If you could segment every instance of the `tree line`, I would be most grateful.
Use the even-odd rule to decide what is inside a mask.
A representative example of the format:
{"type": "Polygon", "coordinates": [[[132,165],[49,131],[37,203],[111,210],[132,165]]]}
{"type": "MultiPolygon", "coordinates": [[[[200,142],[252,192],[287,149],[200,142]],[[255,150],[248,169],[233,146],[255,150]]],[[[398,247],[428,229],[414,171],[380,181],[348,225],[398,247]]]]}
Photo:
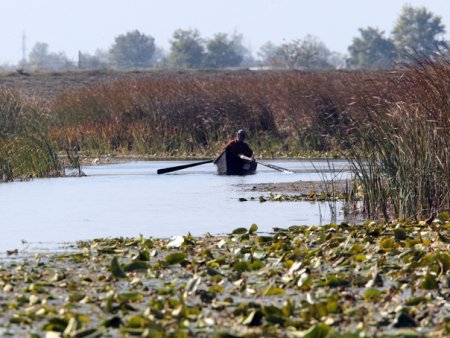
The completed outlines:
{"type": "Polygon", "coordinates": [[[156,45],[154,37],[136,30],[117,36],[108,51],[98,50],[93,54],[79,52],[77,63],[71,60],[63,52],[57,53],[51,52],[47,43],[39,42],[35,44],[26,60],[21,60],[20,67],[38,70],[56,70],[76,68],[86,69],[99,68],[135,69],[152,68],[219,68],[256,66],[261,67],[293,69],[326,69],[337,68],[360,69],[385,69],[394,67],[396,63],[406,61],[410,54],[432,58],[436,55],[449,55],[448,44],[444,37],[446,30],[441,18],[435,15],[424,7],[413,7],[405,4],[389,36],[385,36],[385,32],[373,27],[359,28],[359,36],[354,37],[352,43],[348,48],[348,55],[341,55],[328,49],[326,45],[318,38],[310,35],[277,45],[271,42],[264,44],[257,53],[258,58],[254,57],[249,49],[244,46],[242,34],[217,33],[212,37],[205,40],[197,29],[179,29],[174,32],[170,41],[170,50],[166,51],[156,45]]]}

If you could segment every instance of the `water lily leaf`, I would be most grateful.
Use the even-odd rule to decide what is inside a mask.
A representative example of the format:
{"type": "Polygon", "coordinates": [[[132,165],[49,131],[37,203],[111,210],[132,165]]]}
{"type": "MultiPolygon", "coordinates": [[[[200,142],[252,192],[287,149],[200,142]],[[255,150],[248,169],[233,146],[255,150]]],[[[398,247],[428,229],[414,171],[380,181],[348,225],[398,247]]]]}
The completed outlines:
{"type": "Polygon", "coordinates": [[[322,323],[316,324],[318,325],[313,326],[302,334],[301,337],[304,338],[325,338],[331,330],[331,328],[327,325],[322,323]]]}
{"type": "Polygon", "coordinates": [[[148,249],[152,249],[154,246],[153,241],[151,239],[147,239],[143,242],[143,246],[147,248],[148,249]]]}
{"type": "Polygon", "coordinates": [[[349,279],[343,276],[327,276],[325,284],[330,287],[336,287],[345,286],[349,286],[350,284],[349,279]]]}
{"type": "Polygon", "coordinates": [[[405,313],[400,313],[395,320],[394,324],[393,322],[393,327],[396,328],[406,328],[417,327],[417,323],[415,321],[409,314],[405,313]]]}
{"type": "Polygon", "coordinates": [[[170,242],[167,244],[167,248],[179,248],[183,244],[185,240],[183,236],[175,236],[173,237],[172,237],[170,242]]]}
{"type": "Polygon", "coordinates": [[[165,261],[166,264],[171,265],[177,264],[182,262],[186,259],[186,255],[184,253],[176,252],[178,253],[173,253],[166,256],[164,261],[165,261]]]}
{"type": "Polygon", "coordinates": [[[137,260],[144,261],[149,261],[150,259],[150,254],[148,250],[140,250],[138,256],[137,255],[137,260]]]}
{"type": "Polygon", "coordinates": [[[258,230],[258,226],[256,224],[252,224],[249,229],[249,234],[253,234],[254,233],[258,230]]]}
{"type": "Polygon", "coordinates": [[[406,300],[405,303],[406,306],[415,306],[427,301],[425,297],[419,296],[418,297],[414,297],[406,300]]]}
{"type": "Polygon", "coordinates": [[[59,318],[55,317],[57,318],[50,318],[47,323],[47,324],[44,325],[43,330],[44,331],[49,331],[64,332],[64,331],[68,324],[68,321],[65,319],[59,318]]]}
{"type": "Polygon", "coordinates": [[[395,248],[396,245],[395,242],[394,238],[385,238],[381,240],[379,244],[381,249],[389,250],[395,248]]]}
{"type": "Polygon", "coordinates": [[[379,302],[382,298],[382,293],[380,290],[373,288],[369,288],[364,292],[363,296],[366,301],[373,302],[379,302]]]}
{"type": "Polygon", "coordinates": [[[99,338],[103,336],[105,334],[95,329],[85,329],[83,330],[79,330],[73,333],[71,336],[75,338],[99,338]]]}
{"type": "Polygon", "coordinates": [[[201,277],[199,276],[195,276],[189,280],[185,288],[186,295],[187,294],[195,293],[201,281],[201,277]]]}
{"type": "Polygon", "coordinates": [[[247,233],[247,229],[242,227],[241,227],[234,229],[232,232],[232,234],[236,234],[237,235],[241,234],[245,234],[247,233]]]}
{"type": "Polygon", "coordinates": [[[114,256],[110,264],[110,270],[114,278],[122,278],[126,276],[126,275],[119,263],[118,260],[117,256],[114,256]]]}
{"type": "Polygon", "coordinates": [[[263,296],[280,296],[285,294],[286,292],[285,290],[280,288],[269,286],[265,291],[264,289],[263,296]]]}
{"type": "Polygon", "coordinates": [[[262,321],[263,315],[260,310],[254,310],[244,319],[242,323],[243,325],[252,326],[257,326],[261,325],[262,321]]]}
{"type": "Polygon", "coordinates": [[[249,265],[250,270],[254,271],[262,269],[265,265],[259,260],[255,259],[251,264],[250,262],[250,267],[249,265]]]}
{"type": "Polygon", "coordinates": [[[243,261],[239,261],[234,264],[233,265],[233,270],[236,271],[241,272],[248,271],[250,270],[250,266],[249,262],[243,261]]]}
{"type": "Polygon", "coordinates": [[[101,326],[108,327],[117,328],[123,325],[125,325],[124,324],[121,318],[117,316],[115,316],[102,322],[101,326]]]}
{"type": "Polygon", "coordinates": [[[137,261],[134,261],[129,264],[123,266],[123,271],[127,272],[138,271],[146,271],[149,267],[150,266],[146,263],[145,262],[136,260],[137,261]]]}
{"type": "Polygon", "coordinates": [[[256,259],[263,260],[265,257],[266,259],[267,253],[265,251],[259,250],[255,250],[252,255],[254,256],[252,257],[256,259]]]}
{"type": "Polygon", "coordinates": [[[143,299],[143,295],[137,292],[126,292],[124,293],[120,293],[117,297],[119,302],[134,301],[139,301],[143,299]]]}
{"type": "Polygon", "coordinates": [[[405,240],[407,239],[407,235],[405,229],[401,228],[395,228],[394,231],[394,235],[396,240],[399,241],[405,240]]]}
{"type": "Polygon", "coordinates": [[[423,281],[420,286],[421,288],[426,290],[437,289],[439,286],[439,284],[435,276],[429,273],[427,273],[424,278],[423,281]]]}
{"type": "Polygon", "coordinates": [[[131,317],[126,321],[125,326],[128,328],[132,328],[137,329],[142,328],[146,326],[150,323],[150,320],[146,318],[145,318],[142,316],[136,315],[131,317]]]}

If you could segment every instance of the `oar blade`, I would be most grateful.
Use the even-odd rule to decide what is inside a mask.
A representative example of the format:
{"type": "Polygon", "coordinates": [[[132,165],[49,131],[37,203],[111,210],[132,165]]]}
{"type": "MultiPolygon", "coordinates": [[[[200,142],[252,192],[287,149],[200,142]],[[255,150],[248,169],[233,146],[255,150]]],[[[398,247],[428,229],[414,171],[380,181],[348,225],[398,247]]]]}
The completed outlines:
{"type": "Polygon", "coordinates": [[[262,165],[273,169],[278,171],[286,173],[291,173],[289,174],[295,173],[294,171],[284,168],[271,164],[264,163],[258,162],[258,163],[262,165]]]}

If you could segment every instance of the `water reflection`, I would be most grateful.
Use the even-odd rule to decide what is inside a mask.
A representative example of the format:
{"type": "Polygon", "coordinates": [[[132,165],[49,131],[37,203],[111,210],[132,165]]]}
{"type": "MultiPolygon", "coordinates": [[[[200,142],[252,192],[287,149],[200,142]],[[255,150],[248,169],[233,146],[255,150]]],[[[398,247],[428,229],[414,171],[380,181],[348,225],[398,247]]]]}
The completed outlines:
{"type": "MultiPolygon", "coordinates": [[[[285,174],[259,165],[258,174],[244,177],[218,176],[212,163],[163,175],[156,175],[156,169],[189,163],[184,162],[143,161],[118,164],[93,166],[82,168],[88,177],[70,177],[51,179],[37,179],[30,182],[17,182],[0,185],[0,223],[2,231],[0,251],[23,247],[22,240],[35,245],[41,242],[47,247],[52,243],[56,243],[104,237],[131,236],[166,237],[190,233],[194,235],[227,233],[238,227],[248,227],[255,222],[261,231],[270,231],[274,227],[287,227],[293,225],[330,223],[331,213],[327,203],[291,202],[278,203],[274,202],[260,203],[256,200],[261,193],[244,190],[242,184],[281,182],[291,182],[301,180],[321,180],[325,174],[336,179],[348,177],[348,173],[343,172],[347,164],[342,161],[334,161],[332,172],[317,174],[316,169],[330,170],[330,164],[324,161],[313,162],[305,161],[270,161],[270,163],[297,171],[293,174],[285,174]],[[240,196],[249,199],[254,196],[256,201],[238,202],[240,196]]],[[[340,203],[337,204],[337,222],[343,219],[340,203]]]]}

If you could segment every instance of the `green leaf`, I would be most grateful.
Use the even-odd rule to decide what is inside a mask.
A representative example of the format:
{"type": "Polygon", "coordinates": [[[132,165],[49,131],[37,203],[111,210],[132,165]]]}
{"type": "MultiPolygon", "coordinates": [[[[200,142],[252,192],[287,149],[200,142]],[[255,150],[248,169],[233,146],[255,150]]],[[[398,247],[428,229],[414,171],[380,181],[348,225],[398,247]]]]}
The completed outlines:
{"type": "Polygon", "coordinates": [[[283,289],[275,287],[270,286],[263,292],[263,296],[279,296],[284,295],[286,291],[283,289]]]}
{"type": "Polygon", "coordinates": [[[399,241],[405,240],[407,239],[407,235],[405,229],[401,228],[395,228],[394,231],[394,235],[396,240],[399,241]]]}
{"type": "Polygon", "coordinates": [[[233,234],[243,234],[247,233],[247,229],[242,227],[241,227],[234,229],[232,233],[233,234]]]}
{"type": "Polygon", "coordinates": [[[305,331],[302,337],[305,338],[324,338],[327,336],[331,329],[328,325],[321,323],[318,324],[305,331]]]}
{"type": "Polygon", "coordinates": [[[165,259],[165,263],[169,265],[172,265],[180,263],[186,259],[186,255],[184,253],[176,252],[178,253],[173,253],[166,256],[165,259]]]}
{"type": "Polygon", "coordinates": [[[253,234],[254,233],[258,230],[258,226],[256,224],[252,224],[249,230],[249,234],[253,234]]]}
{"type": "Polygon", "coordinates": [[[377,302],[381,300],[382,298],[382,292],[377,289],[373,288],[368,288],[364,293],[364,298],[366,301],[373,302],[377,302]]]}
{"type": "Polygon", "coordinates": [[[248,271],[250,270],[250,266],[249,262],[243,261],[238,261],[240,262],[236,262],[233,266],[233,270],[236,271],[241,272],[248,271]]]}
{"type": "Polygon", "coordinates": [[[426,290],[437,289],[439,286],[438,282],[435,276],[429,273],[428,272],[425,276],[423,281],[421,285],[421,288],[426,290]]]}
{"type": "Polygon", "coordinates": [[[110,270],[114,278],[122,278],[126,276],[126,275],[119,263],[118,260],[117,256],[114,256],[110,264],[110,270]]]}
{"type": "Polygon", "coordinates": [[[138,270],[142,271],[146,271],[149,267],[150,266],[146,263],[141,261],[135,260],[137,261],[134,261],[129,264],[123,266],[123,270],[126,272],[130,272],[138,270]]]}
{"type": "Polygon", "coordinates": [[[120,302],[131,301],[138,301],[142,300],[143,297],[142,294],[141,294],[137,292],[126,292],[118,295],[118,299],[120,302]]]}

